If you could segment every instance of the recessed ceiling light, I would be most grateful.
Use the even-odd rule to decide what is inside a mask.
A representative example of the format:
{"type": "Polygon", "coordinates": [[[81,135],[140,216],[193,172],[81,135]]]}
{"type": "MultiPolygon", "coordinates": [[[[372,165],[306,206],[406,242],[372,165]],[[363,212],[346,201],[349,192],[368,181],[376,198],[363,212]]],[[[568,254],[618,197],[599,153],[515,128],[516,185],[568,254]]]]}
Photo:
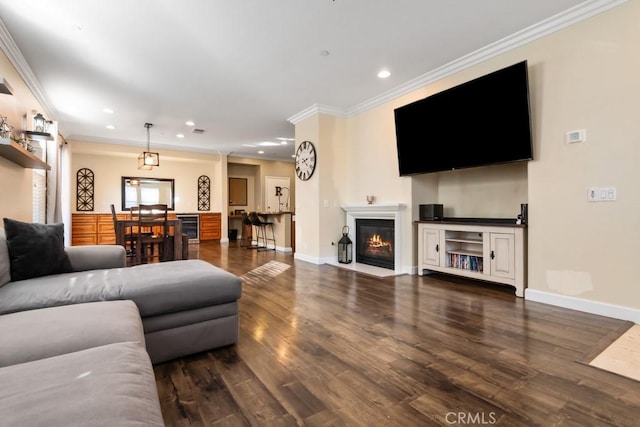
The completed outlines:
{"type": "Polygon", "coordinates": [[[281,143],[279,144],[284,145],[288,145],[288,141],[281,141],[281,143]]]}
{"type": "Polygon", "coordinates": [[[187,121],[184,123],[188,126],[194,126],[195,124],[196,123],[190,120],[188,121],[187,121]]]}
{"type": "Polygon", "coordinates": [[[180,138],[184,138],[184,134],[180,133],[179,133],[175,135],[177,136],[175,137],[180,138]]]}
{"type": "Polygon", "coordinates": [[[110,130],[116,129],[115,128],[115,126],[110,124],[111,125],[106,125],[105,127],[110,130]]]}
{"type": "Polygon", "coordinates": [[[261,142],[260,142],[256,145],[263,146],[276,146],[280,144],[274,142],[268,141],[263,141],[261,142]]]}
{"type": "Polygon", "coordinates": [[[107,114],[114,114],[114,110],[110,108],[109,109],[108,107],[103,109],[103,112],[107,114]]]}
{"type": "Polygon", "coordinates": [[[392,74],[387,70],[382,70],[376,75],[380,78],[387,78],[392,74]]]}
{"type": "Polygon", "coordinates": [[[264,154],[264,151],[263,150],[259,150],[258,153],[260,154],[264,154]]]}

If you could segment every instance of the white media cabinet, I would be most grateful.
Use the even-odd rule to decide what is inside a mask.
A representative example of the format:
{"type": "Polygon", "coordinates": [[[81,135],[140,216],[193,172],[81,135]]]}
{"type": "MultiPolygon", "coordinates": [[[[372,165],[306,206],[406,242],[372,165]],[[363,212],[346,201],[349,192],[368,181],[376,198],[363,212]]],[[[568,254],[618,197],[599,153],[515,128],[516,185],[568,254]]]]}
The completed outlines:
{"type": "Polygon", "coordinates": [[[421,277],[426,271],[433,271],[514,286],[517,297],[523,297],[526,284],[526,226],[513,223],[503,223],[496,221],[478,219],[477,221],[456,221],[452,219],[443,221],[416,221],[418,228],[418,273],[421,277]]]}

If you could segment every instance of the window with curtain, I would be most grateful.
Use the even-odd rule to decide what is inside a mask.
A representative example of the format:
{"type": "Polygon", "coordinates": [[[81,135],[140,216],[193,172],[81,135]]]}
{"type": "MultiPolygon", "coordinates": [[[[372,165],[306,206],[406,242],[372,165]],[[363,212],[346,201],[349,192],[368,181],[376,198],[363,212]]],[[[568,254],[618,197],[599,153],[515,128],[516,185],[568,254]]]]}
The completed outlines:
{"type": "Polygon", "coordinates": [[[47,187],[46,184],[46,171],[34,169],[32,173],[33,175],[32,204],[33,208],[32,215],[32,221],[35,223],[40,223],[44,224],[46,221],[46,201],[47,197],[46,192],[47,187]]]}
{"type": "MultiPolygon", "coordinates": [[[[32,174],[33,189],[32,190],[32,222],[37,223],[46,223],[47,191],[47,175],[45,170],[37,169],[33,169],[32,174]]],[[[46,162],[46,151],[42,142],[38,141],[31,141],[31,144],[34,150],[33,155],[46,162]]]]}

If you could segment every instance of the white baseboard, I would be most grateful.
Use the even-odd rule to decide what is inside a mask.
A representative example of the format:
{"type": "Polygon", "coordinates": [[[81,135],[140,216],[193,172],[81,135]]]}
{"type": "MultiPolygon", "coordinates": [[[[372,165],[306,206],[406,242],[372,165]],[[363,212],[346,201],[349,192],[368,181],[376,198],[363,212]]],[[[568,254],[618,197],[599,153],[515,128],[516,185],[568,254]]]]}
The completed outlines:
{"type": "MultiPolygon", "coordinates": [[[[616,305],[578,298],[550,293],[533,289],[525,288],[525,300],[544,303],[565,308],[572,309],[598,315],[629,321],[640,324],[640,310],[633,308],[616,305]]],[[[326,259],[315,257],[306,256],[299,253],[295,253],[293,258],[319,265],[337,260],[337,256],[335,259],[331,258],[326,259]]],[[[409,274],[416,274],[413,271],[409,274]]]]}
{"type": "Polygon", "coordinates": [[[313,257],[302,254],[298,252],[297,251],[294,255],[294,259],[296,259],[311,263],[318,265],[323,264],[323,262],[317,257],[313,257]]]}
{"type": "Polygon", "coordinates": [[[525,291],[525,300],[539,302],[598,315],[640,323],[640,310],[633,308],[621,306],[557,294],[526,288],[525,291]]]}

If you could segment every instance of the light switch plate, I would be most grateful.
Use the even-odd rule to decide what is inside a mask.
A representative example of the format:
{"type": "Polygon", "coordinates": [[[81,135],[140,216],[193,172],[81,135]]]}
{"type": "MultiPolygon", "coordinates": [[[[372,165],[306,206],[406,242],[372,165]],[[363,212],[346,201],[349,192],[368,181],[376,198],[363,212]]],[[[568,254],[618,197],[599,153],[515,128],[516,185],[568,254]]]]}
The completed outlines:
{"type": "Polygon", "coordinates": [[[580,130],[575,130],[567,132],[565,135],[565,141],[568,145],[569,144],[587,141],[586,140],[586,130],[582,129],[578,129],[580,130]]]}

